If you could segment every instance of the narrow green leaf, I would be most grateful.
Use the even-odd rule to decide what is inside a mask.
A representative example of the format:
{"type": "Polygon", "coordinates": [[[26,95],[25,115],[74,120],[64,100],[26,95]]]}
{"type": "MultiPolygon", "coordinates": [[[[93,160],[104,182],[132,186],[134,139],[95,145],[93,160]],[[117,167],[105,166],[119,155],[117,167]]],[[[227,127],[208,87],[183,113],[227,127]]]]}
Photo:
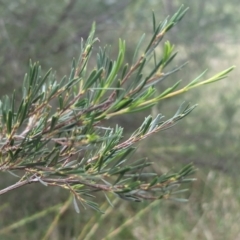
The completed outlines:
{"type": "Polygon", "coordinates": [[[155,15],[153,10],[152,12],[152,16],[153,28],[153,32],[157,31],[156,30],[156,20],[155,15]]]}
{"type": "Polygon", "coordinates": [[[185,174],[191,171],[194,171],[194,168],[191,162],[190,164],[188,164],[180,170],[178,174],[181,176],[187,175],[185,174]]]}
{"type": "Polygon", "coordinates": [[[13,115],[11,110],[8,111],[7,122],[7,133],[10,134],[11,134],[12,128],[13,115]]]}
{"type": "Polygon", "coordinates": [[[42,81],[38,81],[34,86],[33,95],[33,97],[37,95],[38,93],[39,95],[39,91],[40,89],[46,81],[50,74],[52,70],[53,69],[49,69],[45,75],[41,80],[42,81]]]}
{"type": "MultiPolygon", "coordinates": [[[[81,80],[81,78],[75,78],[70,81],[64,86],[65,90],[69,90],[69,88],[81,80]]],[[[57,86],[59,86],[58,84],[57,86]]]]}
{"type": "Polygon", "coordinates": [[[159,68],[162,64],[163,63],[163,59],[161,59],[156,66],[155,66],[151,72],[146,78],[148,80],[157,72],[159,68]]]}
{"type": "Polygon", "coordinates": [[[59,106],[60,110],[62,110],[64,106],[63,99],[62,95],[59,95],[58,98],[59,106]]]}
{"type": "Polygon", "coordinates": [[[73,58],[71,71],[69,77],[69,81],[73,80],[75,76],[76,67],[75,58],[74,60],[73,58]]]}
{"type": "MultiPolygon", "coordinates": [[[[126,63],[123,68],[122,73],[121,79],[123,79],[125,77],[128,67],[128,63],[126,63]]],[[[120,86],[119,85],[119,87],[120,87],[120,86]]]]}
{"type": "Polygon", "coordinates": [[[127,114],[128,113],[132,113],[142,111],[147,109],[150,108],[156,104],[154,103],[156,102],[152,103],[140,106],[141,107],[137,107],[137,106],[133,108],[130,107],[126,109],[127,114]]]}
{"type": "Polygon", "coordinates": [[[226,78],[228,73],[232,71],[235,67],[236,66],[233,66],[217,74],[212,77],[211,78],[199,83],[200,86],[200,84],[202,85],[212,83],[220,80],[226,78]]]}
{"type": "Polygon", "coordinates": [[[13,176],[19,178],[21,177],[11,171],[8,170],[7,172],[13,176]]]}
{"type": "Polygon", "coordinates": [[[47,187],[49,185],[45,182],[39,177],[35,175],[35,176],[41,184],[47,187]]]}
{"type": "Polygon", "coordinates": [[[12,95],[11,102],[11,109],[12,113],[15,113],[15,90],[14,90],[12,95]]]}
{"type": "Polygon", "coordinates": [[[75,196],[73,196],[73,203],[75,211],[79,214],[80,212],[79,205],[78,207],[77,201],[75,196]]]}
{"type": "Polygon", "coordinates": [[[161,114],[158,114],[156,117],[151,123],[150,127],[148,131],[149,132],[153,131],[156,127],[159,127],[157,126],[161,123],[159,122],[165,117],[161,114]]]}
{"type": "Polygon", "coordinates": [[[87,89],[95,83],[100,77],[103,72],[103,68],[99,69],[98,71],[94,70],[90,75],[84,86],[84,89],[87,89]]]}
{"type": "Polygon", "coordinates": [[[159,32],[160,28],[160,24],[156,29],[147,47],[145,51],[145,54],[146,56],[150,54],[151,52],[152,45],[156,37],[159,32]]]}
{"type": "MultiPolygon", "coordinates": [[[[133,56],[132,62],[133,66],[137,60],[137,55],[138,57],[139,50],[143,41],[144,41],[145,37],[145,32],[141,37],[138,42],[133,56]]],[[[155,29],[155,26],[154,27],[155,29]]]]}
{"type": "Polygon", "coordinates": [[[103,213],[105,212],[102,212],[99,208],[98,204],[94,202],[87,200],[86,203],[87,205],[98,212],[103,213]]]}
{"type": "Polygon", "coordinates": [[[57,123],[57,122],[59,118],[59,117],[55,115],[54,117],[53,115],[51,122],[50,131],[53,130],[53,129],[57,123]]]}
{"type": "Polygon", "coordinates": [[[164,63],[164,68],[175,58],[178,52],[175,52],[174,54],[167,59],[164,63]]]}
{"type": "Polygon", "coordinates": [[[152,121],[152,117],[151,116],[147,116],[149,117],[145,118],[145,120],[140,128],[140,133],[143,135],[147,132],[152,121]]]}
{"type": "Polygon", "coordinates": [[[108,173],[111,175],[124,174],[132,169],[130,168],[132,167],[127,166],[119,169],[118,168],[116,169],[114,169],[110,172],[108,173]]]}
{"type": "Polygon", "coordinates": [[[85,83],[83,88],[86,89],[94,83],[92,80],[92,78],[93,80],[95,76],[97,72],[97,71],[98,70],[94,69],[89,76],[85,83]]]}
{"type": "Polygon", "coordinates": [[[173,91],[177,88],[181,81],[182,80],[179,81],[176,83],[171,87],[167,89],[156,98],[160,99],[164,97],[173,91]]]}
{"type": "Polygon", "coordinates": [[[178,191],[171,192],[171,196],[172,195],[188,192],[190,190],[188,189],[182,189],[180,190],[176,190],[178,191]]]}
{"type": "Polygon", "coordinates": [[[28,104],[24,102],[21,108],[21,111],[19,117],[19,125],[21,125],[25,119],[27,115],[28,108],[28,104]]]}
{"type": "Polygon", "coordinates": [[[187,85],[185,87],[186,89],[190,87],[196,85],[194,84],[198,83],[199,79],[207,72],[207,69],[203,72],[196,78],[187,85]]]}
{"type": "Polygon", "coordinates": [[[111,207],[115,207],[114,206],[111,201],[108,197],[106,193],[104,192],[103,192],[105,197],[107,201],[111,207]]]}
{"type": "Polygon", "coordinates": [[[115,107],[114,113],[115,112],[119,111],[124,108],[125,108],[129,105],[130,105],[133,100],[134,99],[128,98],[130,99],[124,99],[119,102],[115,107]]]}
{"type": "Polygon", "coordinates": [[[52,87],[51,90],[50,95],[49,93],[48,99],[51,99],[54,95],[55,94],[56,94],[59,89],[59,85],[55,82],[52,87]]]}
{"type": "Polygon", "coordinates": [[[157,175],[156,178],[155,176],[149,184],[148,188],[152,187],[153,186],[158,182],[158,178],[159,178],[157,175]]]}

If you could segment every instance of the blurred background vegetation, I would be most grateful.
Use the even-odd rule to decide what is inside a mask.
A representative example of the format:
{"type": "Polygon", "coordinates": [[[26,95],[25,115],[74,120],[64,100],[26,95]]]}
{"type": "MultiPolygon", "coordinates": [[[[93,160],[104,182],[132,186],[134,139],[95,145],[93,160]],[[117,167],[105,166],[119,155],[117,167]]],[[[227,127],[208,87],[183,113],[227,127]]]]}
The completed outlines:
{"type": "MultiPolygon", "coordinates": [[[[198,108],[174,128],[155,136],[142,143],[136,154],[155,162],[154,167],[159,173],[171,170],[190,162],[198,167],[197,180],[190,188],[188,204],[177,204],[172,202],[132,203],[115,200],[115,209],[104,203],[102,207],[107,213],[99,215],[89,209],[79,215],[75,213],[72,204],[67,198],[67,193],[55,188],[54,193],[43,186],[31,186],[8,193],[0,198],[0,239],[103,239],[147,239],[240,239],[239,223],[240,219],[240,182],[239,171],[240,167],[239,154],[240,123],[239,116],[240,94],[239,75],[240,71],[237,67],[229,78],[218,83],[195,90],[180,97],[165,101],[153,109],[151,114],[161,113],[168,117],[172,115],[183,101],[199,104],[198,108]],[[56,205],[59,201],[63,203],[60,207],[56,205]]],[[[239,0],[195,1],[145,0],[78,0],[46,1],[30,0],[0,0],[0,95],[10,94],[16,88],[16,93],[20,92],[24,75],[28,68],[29,59],[40,62],[44,71],[52,67],[59,77],[68,74],[72,58],[77,57],[81,38],[86,39],[93,21],[97,24],[97,36],[100,40],[99,45],[111,45],[111,55],[115,55],[119,38],[126,39],[128,51],[125,61],[131,61],[135,46],[142,33],[151,36],[152,31],[151,20],[151,10],[154,10],[156,16],[159,21],[172,14],[183,4],[190,7],[189,11],[182,21],[165,38],[175,45],[179,53],[174,64],[190,61],[186,67],[165,82],[165,86],[170,86],[173,81],[181,79],[187,83],[206,69],[209,76],[233,65],[238,65],[240,58],[240,29],[239,0]]],[[[125,128],[125,135],[130,134],[150,112],[144,112],[137,116],[129,115],[114,119],[112,124],[119,124],[125,128]]],[[[0,188],[5,187],[14,182],[14,176],[1,173],[0,188]]]]}

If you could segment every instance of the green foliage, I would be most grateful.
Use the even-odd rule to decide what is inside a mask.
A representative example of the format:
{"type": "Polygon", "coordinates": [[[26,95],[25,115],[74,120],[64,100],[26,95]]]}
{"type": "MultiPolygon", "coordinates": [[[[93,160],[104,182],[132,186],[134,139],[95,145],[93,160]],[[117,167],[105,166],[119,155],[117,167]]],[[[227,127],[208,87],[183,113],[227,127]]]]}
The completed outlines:
{"type": "Polygon", "coordinates": [[[158,94],[155,90],[155,85],[181,69],[185,64],[165,72],[165,67],[171,63],[177,54],[173,53],[174,47],[169,41],[164,42],[162,55],[159,59],[156,49],[166,33],[180,21],[187,11],[182,6],[174,16],[157,24],[153,13],[153,35],[143,52],[140,47],[144,37],[140,39],[135,51],[132,64],[124,64],[126,49],[125,41],[119,39],[118,57],[114,60],[108,56],[108,47],[100,48],[96,55],[94,68],[89,63],[93,49],[98,40],[94,38],[95,28],[94,23],[87,40],[81,43],[80,56],[78,61],[73,60],[69,76],[58,81],[51,69],[43,76],[39,63],[30,62],[29,71],[25,76],[22,88],[22,99],[18,105],[14,95],[3,97],[0,106],[0,121],[1,149],[0,170],[15,174],[20,179],[15,184],[0,191],[0,195],[29,183],[40,183],[47,187],[60,187],[69,191],[73,196],[73,200],[76,211],[80,211],[78,201],[83,208],[89,207],[101,211],[94,199],[96,191],[104,192],[107,199],[110,192],[122,199],[137,202],[144,200],[171,199],[181,202],[187,201],[186,199],[174,196],[185,191],[180,185],[195,180],[188,177],[194,173],[195,169],[190,163],[178,172],[167,173],[159,176],[153,172],[144,171],[151,163],[145,159],[133,160],[133,153],[137,143],[153,134],[170,128],[194,109],[195,105],[182,104],[172,118],[165,120],[161,114],[155,117],[147,116],[140,127],[136,129],[128,139],[123,138],[123,129],[119,125],[114,128],[106,127],[108,119],[119,115],[133,113],[153,106],[164,99],[176,96],[193,88],[220,80],[226,77],[233,67],[227,69],[206,80],[198,81],[201,75],[185,86],[179,89],[180,81],[158,94]],[[149,65],[152,69],[148,73],[149,65]]]}

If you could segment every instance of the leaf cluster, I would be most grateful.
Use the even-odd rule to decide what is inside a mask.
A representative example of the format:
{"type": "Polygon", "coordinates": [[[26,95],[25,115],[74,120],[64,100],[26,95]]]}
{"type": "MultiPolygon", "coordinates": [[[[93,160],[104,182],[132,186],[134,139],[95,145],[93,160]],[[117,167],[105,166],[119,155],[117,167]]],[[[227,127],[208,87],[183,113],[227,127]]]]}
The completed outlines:
{"type": "Polygon", "coordinates": [[[150,116],[146,117],[141,126],[135,130],[128,139],[123,139],[123,129],[119,126],[112,128],[105,127],[107,119],[120,115],[140,111],[151,107],[163,99],[173,97],[199,86],[217,81],[226,77],[232,67],[204,81],[199,81],[201,75],[179,90],[180,81],[156,95],[155,85],[163,81],[170,75],[180,70],[184,65],[173,68],[169,71],[165,71],[166,66],[170,64],[177,54],[173,52],[175,47],[167,40],[163,45],[162,56],[158,57],[156,50],[165,35],[175,24],[181,20],[187,10],[182,7],[172,17],[157,24],[153,13],[153,34],[145,50],[140,49],[146,35],[141,37],[137,45],[131,64],[124,64],[124,58],[126,51],[126,42],[120,39],[117,59],[113,60],[109,56],[107,47],[100,48],[95,58],[95,67],[90,67],[90,62],[92,51],[98,40],[94,37],[95,27],[94,23],[87,41],[81,41],[80,58],[72,62],[70,74],[58,80],[51,69],[42,76],[41,67],[38,63],[30,62],[29,71],[25,76],[22,88],[22,100],[16,104],[15,95],[3,97],[0,103],[0,170],[8,172],[19,178],[15,184],[0,191],[0,195],[28,183],[40,183],[46,186],[57,186],[68,190],[74,197],[74,205],[78,213],[78,200],[84,208],[88,206],[99,211],[96,201],[94,192],[102,191],[110,203],[108,194],[111,193],[123,199],[133,201],[164,199],[174,199],[180,201],[186,201],[173,195],[186,191],[179,188],[182,183],[194,181],[189,177],[195,170],[191,163],[176,173],[169,173],[159,176],[155,173],[144,171],[151,163],[143,159],[127,161],[134,158],[133,154],[136,143],[158,132],[169,128],[192,111],[196,107],[182,104],[172,118],[165,120],[161,113],[154,118],[150,116]],[[152,63],[151,72],[147,70],[152,63]]]}

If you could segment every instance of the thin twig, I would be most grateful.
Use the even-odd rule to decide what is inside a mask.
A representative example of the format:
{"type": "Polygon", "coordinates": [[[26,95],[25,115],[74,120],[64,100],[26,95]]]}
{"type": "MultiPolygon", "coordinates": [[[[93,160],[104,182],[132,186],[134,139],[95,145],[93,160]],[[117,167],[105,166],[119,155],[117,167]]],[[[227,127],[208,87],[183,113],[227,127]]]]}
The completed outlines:
{"type": "Polygon", "coordinates": [[[23,186],[27,184],[32,183],[27,180],[23,180],[25,181],[18,182],[13,185],[10,186],[1,190],[0,191],[0,195],[4,194],[10,191],[23,186]]]}

